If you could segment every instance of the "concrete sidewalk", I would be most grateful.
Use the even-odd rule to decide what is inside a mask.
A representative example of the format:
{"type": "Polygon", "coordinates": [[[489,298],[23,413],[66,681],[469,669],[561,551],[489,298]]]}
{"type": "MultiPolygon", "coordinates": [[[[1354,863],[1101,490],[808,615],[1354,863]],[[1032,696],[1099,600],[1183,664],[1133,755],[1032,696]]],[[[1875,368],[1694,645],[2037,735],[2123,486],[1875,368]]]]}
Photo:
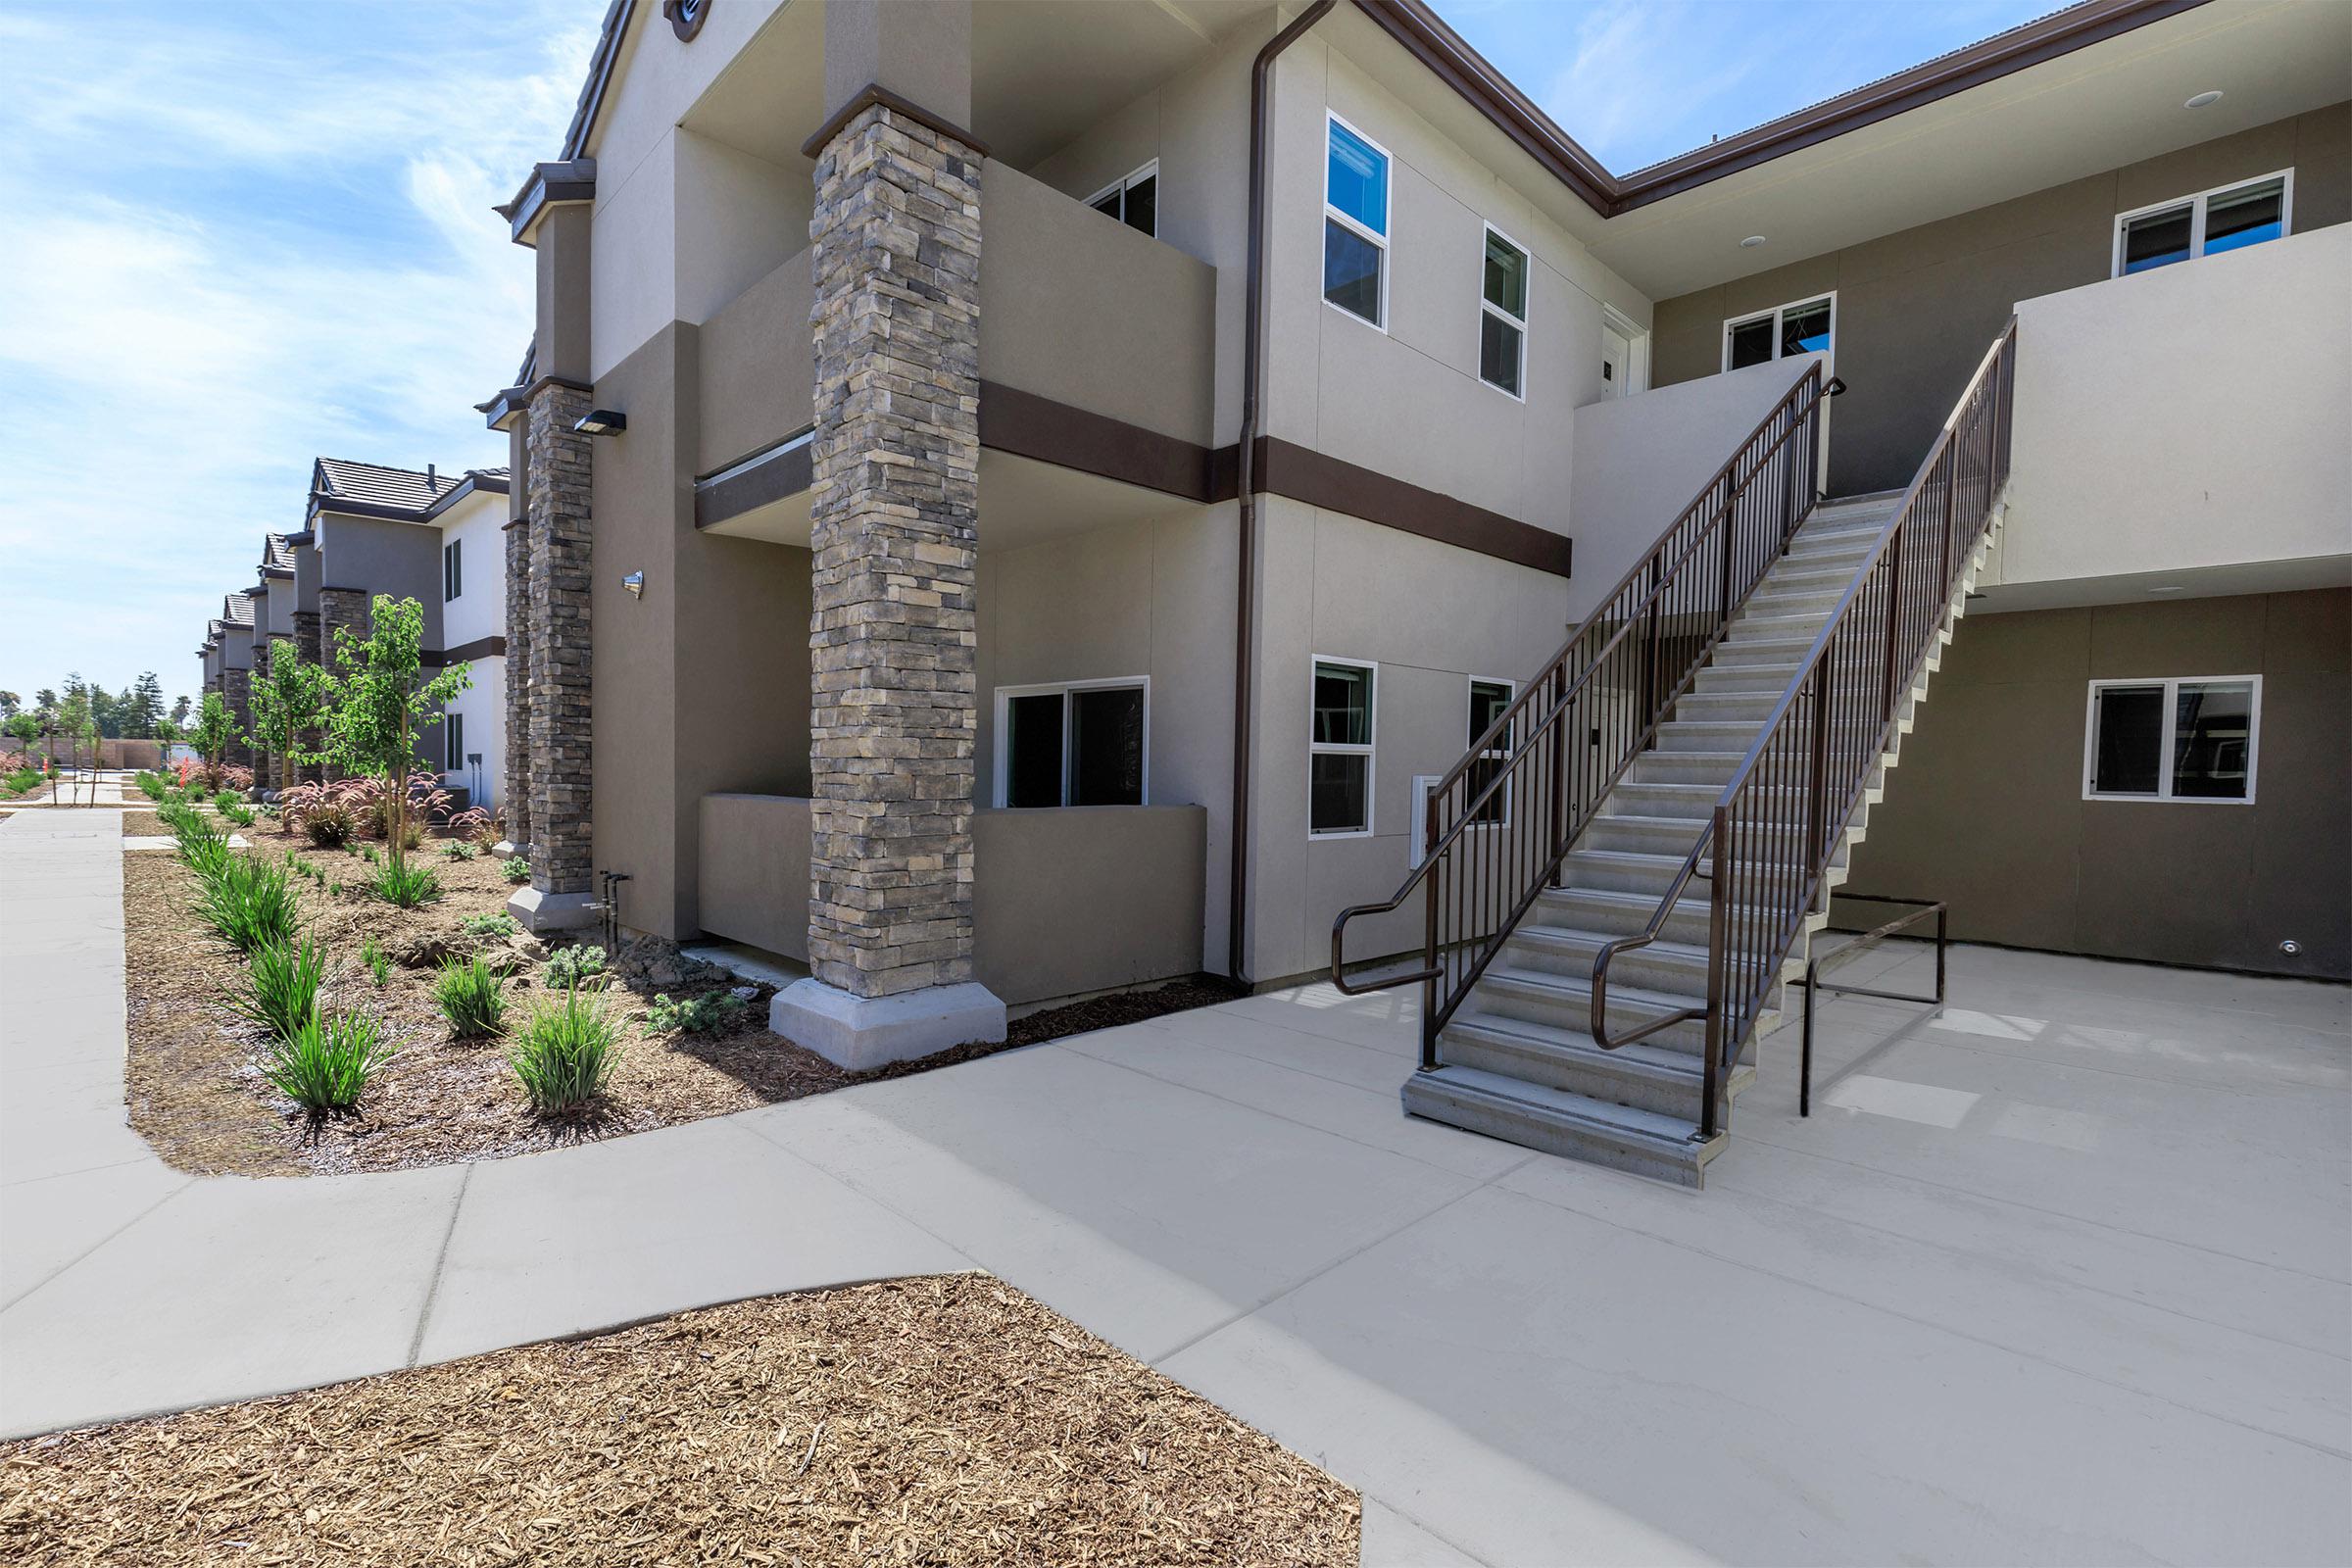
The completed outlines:
{"type": "MultiPolygon", "coordinates": [[[[1813,1120],[1794,1117],[1793,1039],[1774,1038],[1704,1195],[1658,1187],[1402,1118],[1396,1098],[1416,1038],[1409,997],[1345,1001],[1323,987],[1258,998],[668,1131],[475,1166],[327,1180],[191,1180],[164,1168],[122,1124],[120,854],[115,812],[20,814],[0,830],[0,1431],[22,1432],[307,1386],[762,1293],[911,1272],[986,1267],[1231,1409],[1365,1492],[1368,1562],[2330,1560],[2352,1557],[2352,1023],[2343,990],[1960,949],[1946,1010],[1837,1002],[1826,1010],[1813,1120]]],[[[1905,983],[1901,951],[1856,965],[1905,983]]]]}

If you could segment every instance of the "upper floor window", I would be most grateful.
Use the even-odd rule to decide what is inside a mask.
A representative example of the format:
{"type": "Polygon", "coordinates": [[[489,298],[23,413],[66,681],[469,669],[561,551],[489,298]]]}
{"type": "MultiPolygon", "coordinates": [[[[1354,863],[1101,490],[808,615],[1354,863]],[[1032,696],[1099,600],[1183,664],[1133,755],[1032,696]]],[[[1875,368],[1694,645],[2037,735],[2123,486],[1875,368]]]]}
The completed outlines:
{"type": "Polygon", "coordinates": [[[997,797],[1000,805],[1014,808],[1146,804],[1147,796],[1148,678],[1119,679],[998,689],[997,797]]]}
{"type": "Polygon", "coordinates": [[[2280,237],[2290,231],[2292,170],[2248,182],[2201,193],[2118,216],[2112,274],[2118,277],[2280,237]]]}
{"type": "Polygon", "coordinates": [[[2084,798],[2251,803],[2254,793],[2259,732],[2260,676],[2094,681],[2090,684],[2084,769],[2084,798]]]}
{"type": "Polygon", "coordinates": [[[1390,191],[1390,160],[1386,152],[1334,115],[1329,116],[1324,248],[1323,285],[1325,301],[1378,327],[1385,327],[1390,191]]]}
{"type": "Polygon", "coordinates": [[[1480,373],[1482,380],[1515,397],[1524,398],[1524,374],[1530,265],[1528,253],[1489,224],[1485,231],[1481,312],[1480,373]]]}
{"type": "Polygon", "coordinates": [[[1722,368],[1731,370],[1807,352],[1829,352],[1833,342],[1835,294],[1781,306],[1769,311],[1726,320],[1722,368]]]}
{"type": "Polygon", "coordinates": [[[1156,189],[1157,160],[1153,161],[1089,198],[1087,205],[1149,235],[1156,235],[1156,189]]]}
{"type": "Polygon", "coordinates": [[[462,541],[451,541],[444,546],[444,601],[453,601],[462,595],[462,541]]]}

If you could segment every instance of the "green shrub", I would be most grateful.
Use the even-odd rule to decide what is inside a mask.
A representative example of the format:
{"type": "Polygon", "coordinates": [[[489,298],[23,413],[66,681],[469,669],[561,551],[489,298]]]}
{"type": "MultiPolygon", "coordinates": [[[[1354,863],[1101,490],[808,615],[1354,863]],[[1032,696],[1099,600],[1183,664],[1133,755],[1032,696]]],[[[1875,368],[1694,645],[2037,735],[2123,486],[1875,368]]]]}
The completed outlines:
{"type": "Polygon", "coordinates": [[[324,956],[316,943],[304,940],[259,947],[251,953],[248,973],[227,999],[233,1009],[267,1028],[274,1039],[286,1039],[316,1014],[318,992],[324,977],[324,956]]]}
{"type": "Polygon", "coordinates": [[[570,990],[603,977],[607,967],[607,956],[603,947],[577,945],[557,949],[542,965],[542,983],[552,990],[570,990]]]}
{"type": "Polygon", "coordinates": [[[468,935],[507,938],[520,933],[521,924],[512,916],[501,912],[466,915],[460,920],[461,929],[468,935]]]}
{"type": "Polygon", "coordinates": [[[176,856],[201,878],[209,882],[220,876],[230,857],[227,834],[205,819],[190,807],[175,804],[162,808],[159,813],[177,841],[176,856]]]}
{"type": "Polygon", "coordinates": [[[444,857],[453,861],[468,861],[478,858],[479,852],[475,846],[463,840],[451,840],[444,843],[443,848],[444,857]]]}
{"type": "Polygon", "coordinates": [[[462,962],[451,958],[440,966],[433,986],[434,999],[455,1036],[462,1038],[479,1038],[501,1033],[507,1003],[498,974],[478,956],[462,962]]]}
{"type": "Polygon", "coordinates": [[[440,899],[443,894],[437,874],[428,863],[383,861],[368,882],[372,892],[386,902],[405,909],[440,899]]]}
{"type": "Polygon", "coordinates": [[[286,1038],[276,1042],[262,1066],[270,1083],[315,1115],[351,1108],[358,1102],[370,1076],[395,1054],[377,1020],[363,1013],[346,1013],[327,1018],[315,1013],[286,1038]]]}
{"type": "Polygon", "coordinates": [[[216,792],[213,797],[215,807],[225,813],[229,808],[243,804],[240,793],[227,789],[222,789],[216,792]]]}
{"type": "Polygon", "coordinates": [[[618,1030],[596,997],[568,990],[562,1002],[537,1009],[528,1020],[509,1059],[534,1110],[546,1115],[584,1105],[604,1089],[618,1053],[618,1030]]]}
{"type": "Polygon", "coordinates": [[[224,941],[248,955],[270,945],[291,942],[296,926],[297,901],[285,866],[246,853],[226,857],[218,873],[207,877],[196,909],[224,941]]]}
{"type": "Polygon", "coordinates": [[[368,969],[375,986],[380,988],[388,982],[392,967],[391,961],[375,938],[369,936],[363,944],[361,952],[362,962],[368,969]]]}
{"type": "Polygon", "coordinates": [[[502,863],[502,870],[511,883],[520,884],[529,881],[531,870],[528,858],[518,855],[507,858],[502,863]]]}
{"type": "Polygon", "coordinates": [[[659,1033],[705,1035],[728,1033],[740,1025],[747,1006],[746,1000],[724,991],[675,1003],[665,994],[657,994],[649,1013],[649,1027],[659,1033]]]}
{"type": "Polygon", "coordinates": [[[221,814],[236,826],[252,826],[256,819],[256,811],[251,808],[240,805],[231,805],[220,808],[221,814]]]}
{"type": "Polygon", "coordinates": [[[357,846],[357,852],[363,860],[370,864],[380,863],[381,858],[372,845],[362,843],[357,846]]]}

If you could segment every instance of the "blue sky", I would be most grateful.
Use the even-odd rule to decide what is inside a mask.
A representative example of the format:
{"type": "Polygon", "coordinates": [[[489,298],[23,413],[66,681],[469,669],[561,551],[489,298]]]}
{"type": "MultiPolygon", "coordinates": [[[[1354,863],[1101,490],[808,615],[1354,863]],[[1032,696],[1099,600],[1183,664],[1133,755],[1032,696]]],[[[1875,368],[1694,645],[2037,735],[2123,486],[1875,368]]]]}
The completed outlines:
{"type": "MultiPolygon", "coordinates": [[[[555,155],[578,90],[604,0],[314,0],[311,4],[0,0],[0,685],[28,696],[74,669],[118,689],[152,667],[171,697],[197,687],[194,647],[222,591],[251,582],[263,531],[298,527],[314,456],[447,468],[503,464],[506,448],[469,408],[510,377],[530,330],[531,264],[488,207],[509,195],[531,161],[555,155]]],[[[2048,9],[2043,0],[1438,0],[1442,13],[1614,172],[1645,165],[1987,34],[2048,9]]]]}

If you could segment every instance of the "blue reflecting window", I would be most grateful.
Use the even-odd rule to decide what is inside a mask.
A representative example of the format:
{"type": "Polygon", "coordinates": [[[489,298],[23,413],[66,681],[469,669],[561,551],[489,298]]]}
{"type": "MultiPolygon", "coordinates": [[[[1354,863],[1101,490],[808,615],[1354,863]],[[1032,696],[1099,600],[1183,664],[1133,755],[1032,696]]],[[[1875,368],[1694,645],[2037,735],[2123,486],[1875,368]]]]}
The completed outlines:
{"type": "Polygon", "coordinates": [[[2210,192],[2118,219],[2115,275],[2127,275],[2280,238],[2289,231],[2288,176],[2281,174],[2240,186],[2210,192]]]}
{"type": "Polygon", "coordinates": [[[1328,205],[1377,236],[1386,237],[1388,205],[1388,157],[1335,120],[1329,123],[1328,205]]]}

